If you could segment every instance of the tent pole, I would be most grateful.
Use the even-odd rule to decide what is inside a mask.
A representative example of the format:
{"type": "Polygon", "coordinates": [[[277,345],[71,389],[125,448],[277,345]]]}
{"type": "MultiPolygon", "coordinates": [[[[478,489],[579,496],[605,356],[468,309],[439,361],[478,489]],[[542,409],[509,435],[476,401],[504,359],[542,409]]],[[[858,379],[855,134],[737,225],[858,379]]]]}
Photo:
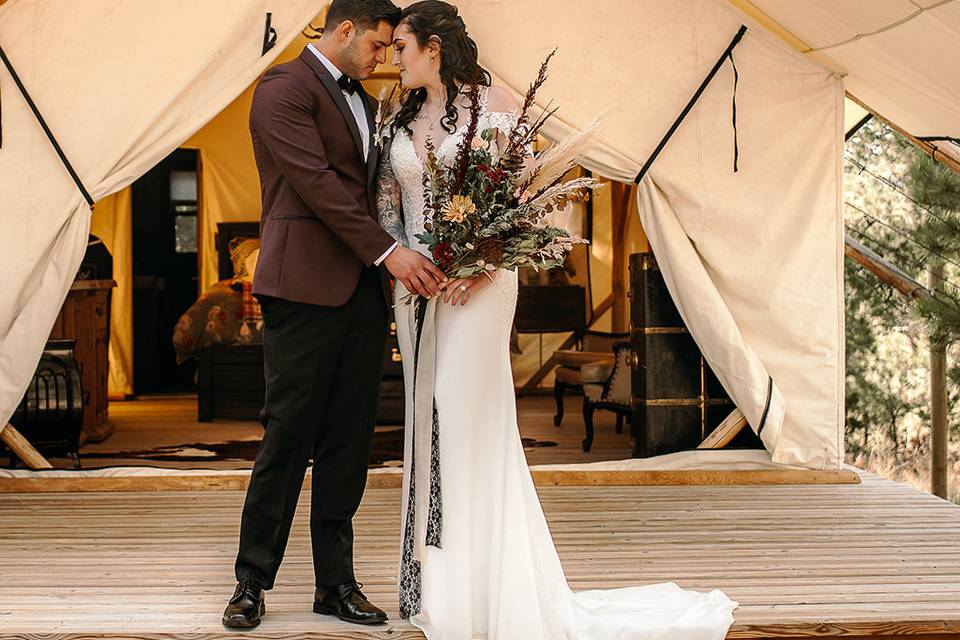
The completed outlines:
{"type": "MultiPolygon", "coordinates": [[[[931,470],[931,493],[943,499],[948,499],[948,481],[947,462],[949,441],[946,367],[946,343],[934,335],[930,341],[930,375],[931,447],[932,451],[931,470]]],[[[931,291],[936,291],[943,281],[944,269],[942,264],[934,264],[928,270],[928,284],[931,291]]]]}
{"type": "Polygon", "coordinates": [[[724,447],[732,441],[734,437],[747,427],[748,423],[739,408],[736,408],[721,422],[715,430],[705,438],[697,448],[700,449],[719,449],[724,447]]]}
{"type": "Polygon", "coordinates": [[[849,235],[845,235],[845,255],[867,269],[883,282],[894,288],[907,298],[911,300],[919,297],[927,299],[932,298],[931,291],[904,272],[849,235]]]}
{"type": "Polygon", "coordinates": [[[612,185],[612,257],[611,288],[613,300],[611,323],[611,330],[616,333],[626,331],[626,278],[625,263],[626,241],[625,237],[633,185],[615,182],[612,185]]]}
{"type": "Polygon", "coordinates": [[[45,469],[53,469],[52,465],[11,425],[8,423],[4,425],[0,425],[0,440],[21,460],[29,467],[34,470],[45,469]]]}

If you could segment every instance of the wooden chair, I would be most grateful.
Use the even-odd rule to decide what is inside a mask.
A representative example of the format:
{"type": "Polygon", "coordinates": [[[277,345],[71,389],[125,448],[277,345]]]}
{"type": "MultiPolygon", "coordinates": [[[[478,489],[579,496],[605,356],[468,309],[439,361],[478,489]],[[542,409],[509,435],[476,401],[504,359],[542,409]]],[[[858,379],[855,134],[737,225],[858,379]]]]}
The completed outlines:
{"type": "Polygon", "coordinates": [[[584,452],[590,452],[594,435],[593,414],[595,410],[600,409],[613,411],[617,414],[616,433],[622,433],[625,418],[630,416],[633,410],[631,395],[632,379],[630,362],[631,352],[630,342],[618,342],[613,345],[614,358],[612,364],[597,363],[583,366],[581,373],[583,381],[583,415],[585,426],[585,437],[581,444],[584,452]]]}
{"type": "Polygon", "coordinates": [[[614,333],[595,331],[586,331],[580,339],[576,350],[559,350],[555,352],[555,358],[559,364],[554,371],[555,375],[554,392],[557,408],[557,412],[554,418],[555,427],[560,425],[564,414],[564,397],[568,391],[583,392],[583,382],[581,378],[581,366],[598,362],[607,364],[612,367],[614,359],[613,346],[618,341],[629,339],[629,333],[614,333]]]}

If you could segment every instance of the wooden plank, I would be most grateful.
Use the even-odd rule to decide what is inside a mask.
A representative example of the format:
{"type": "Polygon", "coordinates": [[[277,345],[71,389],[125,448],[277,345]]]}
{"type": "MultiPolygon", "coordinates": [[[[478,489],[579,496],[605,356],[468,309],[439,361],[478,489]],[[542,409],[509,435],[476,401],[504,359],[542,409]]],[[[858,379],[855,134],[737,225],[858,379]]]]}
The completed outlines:
{"type": "MultiPolygon", "coordinates": [[[[786,469],[782,470],[738,470],[602,471],[535,470],[531,472],[537,486],[684,486],[703,485],[724,486],[747,485],[832,484],[855,484],[859,482],[857,474],[848,470],[827,471],[786,469]]],[[[206,475],[182,476],[160,475],[155,476],[42,478],[0,478],[0,493],[119,492],[163,491],[232,491],[245,490],[250,476],[245,475],[206,475]]],[[[401,474],[397,473],[367,474],[367,489],[399,488],[401,484],[401,474]]],[[[311,481],[308,477],[303,483],[307,488],[311,481]]]]}
{"type": "Polygon", "coordinates": [[[607,352],[579,351],[566,349],[558,349],[555,353],[557,360],[568,366],[579,366],[586,364],[597,362],[601,362],[613,364],[614,360],[614,355],[613,351],[607,352]]]}
{"type": "Polygon", "coordinates": [[[726,418],[721,422],[715,430],[708,435],[698,447],[700,449],[717,449],[722,448],[731,442],[736,435],[748,424],[741,411],[737,408],[726,418]]]}
{"type": "Polygon", "coordinates": [[[855,484],[859,482],[857,474],[849,470],[826,471],[802,470],[738,470],[734,471],[718,470],[577,471],[561,471],[531,470],[537,486],[707,486],[821,484],[855,484]]]}
{"type": "Polygon", "coordinates": [[[100,279],[101,280],[75,280],[72,284],[70,288],[71,291],[87,291],[110,290],[116,287],[117,285],[116,281],[100,279]]]}

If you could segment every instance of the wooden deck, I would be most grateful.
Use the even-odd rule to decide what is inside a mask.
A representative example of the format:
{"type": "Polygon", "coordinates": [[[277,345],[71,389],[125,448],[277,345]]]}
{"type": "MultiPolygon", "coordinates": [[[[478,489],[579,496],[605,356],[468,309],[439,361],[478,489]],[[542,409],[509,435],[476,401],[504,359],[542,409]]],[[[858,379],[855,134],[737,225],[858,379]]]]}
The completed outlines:
{"type": "MultiPolygon", "coordinates": [[[[960,507],[864,473],[862,484],[782,486],[720,486],[542,487],[538,488],[569,580],[574,590],[668,581],[696,589],[721,588],[741,604],[729,638],[806,637],[960,637],[960,507]]],[[[213,492],[67,493],[0,494],[0,638],[234,638],[219,625],[220,613],[233,588],[232,565],[243,493],[235,491],[213,492]]],[[[372,600],[388,609],[395,621],[376,629],[353,626],[310,613],[312,575],[307,514],[309,494],[304,493],[277,588],[267,595],[268,617],[250,638],[422,638],[419,632],[396,618],[395,579],[399,524],[399,490],[369,489],[356,522],[358,574],[372,600]]]]}

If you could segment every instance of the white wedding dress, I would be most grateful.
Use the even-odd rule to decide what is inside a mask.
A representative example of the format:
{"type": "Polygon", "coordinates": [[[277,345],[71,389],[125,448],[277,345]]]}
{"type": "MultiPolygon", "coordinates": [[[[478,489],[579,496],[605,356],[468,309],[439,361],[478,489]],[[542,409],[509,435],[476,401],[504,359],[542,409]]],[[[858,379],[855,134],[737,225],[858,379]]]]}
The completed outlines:
{"type": "MultiPolygon", "coordinates": [[[[402,548],[398,580],[401,612],[431,640],[634,640],[718,640],[726,636],[736,604],[720,591],[705,593],[682,590],[673,583],[573,593],[568,586],[526,462],[519,433],[508,343],[517,297],[517,272],[496,271],[493,283],[479,290],[464,307],[438,303],[435,316],[436,350],[433,427],[428,458],[415,463],[430,465],[429,505],[415,504],[411,485],[414,447],[408,410],[403,479],[402,548]],[[427,539],[417,560],[413,510],[428,509],[427,539]]],[[[409,134],[399,131],[393,140],[380,172],[379,201],[383,225],[403,243],[428,255],[428,251],[414,236],[423,232],[423,166],[409,134]],[[399,204],[406,222],[400,222],[399,204]]],[[[399,344],[404,364],[408,406],[412,403],[417,325],[412,304],[396,305],[399,344]]],[[[508,132],[515,122],[515,114],[488,112],[484,105],[478,131],[491,126],[508,132]]],[[[466,126],[444,140],[436,152],[441,161],[450,163],[466,126]]],[[[400,298],[408,293],[398,282],[396,296],[400,298]]]]}

